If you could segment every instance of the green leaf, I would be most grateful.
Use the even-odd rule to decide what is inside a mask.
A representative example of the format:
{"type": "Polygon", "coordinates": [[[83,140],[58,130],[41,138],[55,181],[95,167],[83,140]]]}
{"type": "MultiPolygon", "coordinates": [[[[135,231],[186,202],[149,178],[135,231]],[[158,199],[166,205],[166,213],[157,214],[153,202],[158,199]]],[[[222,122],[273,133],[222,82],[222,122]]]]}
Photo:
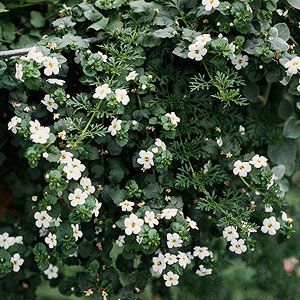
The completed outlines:
{"type": "Polygon", "coordinates": [[[104,17],[102,18],[98,21],[89,26],[87,29],[93,29],[97,31],[105,29],[109,21],[109,18],[106,18],[104,17]]]}
{"type": "Polygon", "coordinates": [[[300,0],[287,0],[288,3],[293,7],[299,10],[300,10],[300,0]]]}
{"type": "Polygon", "coordinates": [[[38,28],[42,28],[45,24],[45,19],[41,13],[37,11],[31,11],[30,16],[31,16],[30,23],[33,27],[38,28]]]}
{"type": "Polygon", "coordinates": [[[285,41],[289,40],[290,36],[290,31],[286,23],[279,23],[274,26],[278,31],[278,37],[279,37],[285,41]]]}
{"type": "Polygon", "coordinates": [[[170,27],[165,27],[167,28],[157,30],[153,32],[153,34],[155,37],[162,38],[170,38],[174,37],[173,31],[174,33],[174,28],[170,27]]]}
{"type": "Polygon", "coordinates": [[[300,137],[300,120],[295,119],[295,117],[292,117],[287,120],[283,129],[283,135],[289,138],[295,139],[300,137]]]}
{"type": "Polygon", "coordinates": [[[5,5],[1,2],[0,3],[0,13],[6,12],[9,11],[5,9],[5,5]]]}

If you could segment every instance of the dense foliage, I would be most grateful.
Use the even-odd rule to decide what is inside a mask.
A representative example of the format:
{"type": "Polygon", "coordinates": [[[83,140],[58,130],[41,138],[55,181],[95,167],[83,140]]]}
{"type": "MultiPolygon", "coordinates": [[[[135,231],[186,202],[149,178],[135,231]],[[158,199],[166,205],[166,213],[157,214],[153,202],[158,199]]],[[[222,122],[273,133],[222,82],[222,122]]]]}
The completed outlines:
{"type": "MultiPolygon", "coordinates": [[[[5,115],[1,122],[3,141],[0,155],[1,175],[10,188],[15,202],[3,206],[4,215],[0,230],[0,294],[3,299],[32,299],[41,277],[46,278],[65,295],[84,295],[93,299],[138,299],[149,282],[153,283],[154,292],[166,299],[170,296],[168,288],[187,280],[191,282],[207,282],[205,276],[215,278],[223,266],[237,257],[259,261],[263,253],[271,251],[268,244],[290,237],[293,231],[293,221],[285,211],[285,195],[289,187],[289,177],[294,173],[300,127],[298,110],[300,57],[297,56],[299,7],[298,1],[255,0],[227,1],[165,0],[155,1],[97,0],[62,4],[58,1],[50,2],[46,10],[10,13],[13,8],[0,3],[0,36],[2,50],[35,44],[26,55],[0,59],[0,87],[5,115]]],[[[207,297],[217,297],[212,292],[206,291],[207,297]]],[[[241,262],[236,271],[244,270],[241,262]]]]}

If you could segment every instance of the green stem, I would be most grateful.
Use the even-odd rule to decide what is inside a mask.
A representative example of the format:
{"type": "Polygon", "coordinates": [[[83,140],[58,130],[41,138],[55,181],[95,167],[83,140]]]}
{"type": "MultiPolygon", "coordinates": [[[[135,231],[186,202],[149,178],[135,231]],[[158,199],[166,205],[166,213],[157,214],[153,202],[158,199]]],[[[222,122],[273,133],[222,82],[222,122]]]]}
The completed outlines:
{"type": "Polygon", "coordinates": [[[142,109],[142,103],[139,95],[137,92],[136,96],[137,94],[137,97],[139,109],[142,109]]]}
{"type": "Polygon", "coordinates": [[[213,78],[209,71],[207,66],[203,60],[202,62],[204,67],[211,81],[212,79],[213,81],[213,78]]]}

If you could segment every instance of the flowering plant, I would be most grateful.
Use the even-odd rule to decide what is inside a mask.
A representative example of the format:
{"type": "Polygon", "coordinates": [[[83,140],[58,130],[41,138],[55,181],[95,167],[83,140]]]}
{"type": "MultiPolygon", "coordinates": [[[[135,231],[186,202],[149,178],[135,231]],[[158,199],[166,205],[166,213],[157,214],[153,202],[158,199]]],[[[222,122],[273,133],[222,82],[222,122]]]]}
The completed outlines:
{"type": "Polygon", "coordinates": [[[298,75],[300,60],[295,51],[283,11],[291,8],[291,19],[300,7],[293,1],[283,4],[279,1],[147,1],[99,0],[61,7],[58,19],[52,22],[54,30],[23,56],[4,59],[0,62],[0,87],[6,91],[11,110],[8,122],[9,136],[25,172],[10,172],[7,178],[22,213],[13,216],[1,224],[0,247],[0,285],[5,286],[7,280],[15,278],[8,292],[12,294],[20,290],[32,296],[34,285],[43,275],[65,295],[85,295],[95,299],[136,299],[151,279],[167,288],[179,284],[182,276],[189,269],[198,280],[213,273],[226,257],[254,255],[258,236],[266,234],[290,237],[293,221],[282,209],[289,176],[294,172],[297,145],[295,141],[300,135],[296,110],[298,106],[294,101],[300,92],[298,75]],[[272,92],[289,88],[284,100],[273,99],[272,92]],[[280,108],[278,117],[274,110],[277,103],[280,108]],[[285,125],[281,131],[282,118],[285,125]]]}

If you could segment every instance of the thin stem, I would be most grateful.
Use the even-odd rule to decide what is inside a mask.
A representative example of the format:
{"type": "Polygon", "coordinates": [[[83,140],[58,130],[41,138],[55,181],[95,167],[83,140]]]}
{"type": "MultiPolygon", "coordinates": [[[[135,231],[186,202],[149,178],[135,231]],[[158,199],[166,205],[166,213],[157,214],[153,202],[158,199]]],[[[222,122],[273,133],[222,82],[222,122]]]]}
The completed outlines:
{"type": "Polygon", "coordinates": [[[138,93],[136,93],[138,102],[139,109],[142,109],[142,104],[141,99],[138,93]]]}
{"type": "Polygon", "coordinates": [[[203,60],[202,62],[204,67],[207,73],[210,78],[210,80],[213,80],[213,78],[209,71],[207,66],[203,60]]]}

